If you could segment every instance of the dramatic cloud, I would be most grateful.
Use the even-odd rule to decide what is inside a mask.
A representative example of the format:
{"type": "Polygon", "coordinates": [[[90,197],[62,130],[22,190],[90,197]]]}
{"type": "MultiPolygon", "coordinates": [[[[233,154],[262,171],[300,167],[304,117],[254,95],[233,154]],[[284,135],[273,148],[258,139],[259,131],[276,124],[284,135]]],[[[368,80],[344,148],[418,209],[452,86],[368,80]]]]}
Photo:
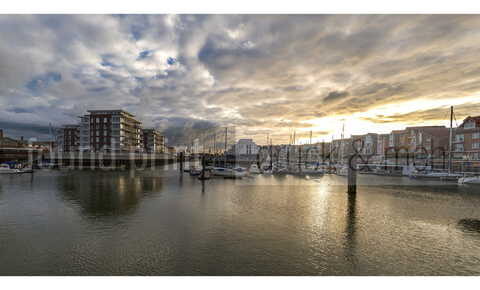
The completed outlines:
{"type": "Polygon", "coordinates": [[[235,126],[238,137],[250,137],[263,141],[267,132],[279,142],[287,142],[294,129],[304,140],[311,130],[319,139],[338,132],[341,120],[347,119],[347,132],[384,131],[393,127],[443,120],[449,101],[459,107],[459,115],[480,115],[479,106],[470,106],[480,91],[480,66],[478,60],[480,53],[480,16],[473,15],[202,15],[1,15],[0,20],[0,123],[8,135],[47,138],[50,122],[55,126],[76,122],[87,109],[125,109],[137,115],[147,126],[160,128],[177,143],[186,135],[178,132],[220,126],[235,126]],[[421,99],[423,107],[411,105],[421,99]]]}

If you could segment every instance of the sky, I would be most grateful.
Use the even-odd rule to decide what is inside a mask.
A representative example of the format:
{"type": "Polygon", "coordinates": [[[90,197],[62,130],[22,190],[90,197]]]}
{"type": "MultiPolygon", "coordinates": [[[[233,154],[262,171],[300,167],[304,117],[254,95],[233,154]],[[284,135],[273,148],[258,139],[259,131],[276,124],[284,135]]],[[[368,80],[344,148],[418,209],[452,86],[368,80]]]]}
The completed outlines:
{"type": "Polygon", "coordinates": [[[260,144],[265,143],[267,133],[274,143],[286,143],[294,130],[300,142],[307,140],[311,130],[314,141],[328,141],[341,135],[342,126],[345,125],[345,136],[370,132],[383,133],[418,125],[448,125],[449,107],[454,105],[456,125],[469,115],[480,115],[480,16],[474,15],[0,15],[0,126],[7,136],[49,139],[49,123],[54,127],[75,123],[88,109],[124,109],[134,114],[148,127],[158,128],[172,139],[187,128],[234,126],[237,138],[252,138],[260,144]]]}

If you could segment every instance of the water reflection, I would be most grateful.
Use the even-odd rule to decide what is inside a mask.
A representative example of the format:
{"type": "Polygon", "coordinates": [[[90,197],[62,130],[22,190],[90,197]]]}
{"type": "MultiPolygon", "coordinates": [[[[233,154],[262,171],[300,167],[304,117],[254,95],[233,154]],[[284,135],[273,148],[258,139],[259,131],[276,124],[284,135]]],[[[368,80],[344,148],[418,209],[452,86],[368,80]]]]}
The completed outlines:
{"type": "Polygon", "coordinates": [[[340,177],[328,175],[309,180],[292,176],[262,176],[239,180],[212,179],[202,182],[186,174],[178,177],[178,171],[158,169],[138,172],[112,172],[84,171],[64,172],[52,171],[36,172],[32,188],[29,182],[30,176],[0,177],[0,235],[1,253],[0,274],[54,275],[299,275],[478,275],[480,256],[480,212],[480,194],[465,194],[456,186],[418,186],[419,182],[412,181],[412,186],[360,186],[357,195],[348,195],[340,177]]]}
{"type": "Polygon", "coordinates": [[[354,274],[357,263],[356,258],[357,256],[355,252],[356,242],[356,194],[347,194],[348,198],[347,202],[346,217],[345,222],[346,220],[345,233],[345,257],[347,261],[350,265],[354,274]]]}
{"type": "Polygon", "coordinates": [[[461,230],[470,233],[479,233],[480,235],[480,220],[478,219],[461,219],[458,223],[457,225],[459,226],[461,230]]]}
{"type": "Polygon", "coordinates": [[[80,206],[84,214],[97,216],[100,215],[118,215],[131,213],[138,204],[142,197],[151,192],[157,192],[161,190],[162,186],[162,180],[160,177],[136,175],[129,172],[128,174],[122,173],[84,172],[80,173],[76,172],[75,174],[69,174],[58,177],[57,182],[58,192],[62,194],[62,198],[80,206]]]}

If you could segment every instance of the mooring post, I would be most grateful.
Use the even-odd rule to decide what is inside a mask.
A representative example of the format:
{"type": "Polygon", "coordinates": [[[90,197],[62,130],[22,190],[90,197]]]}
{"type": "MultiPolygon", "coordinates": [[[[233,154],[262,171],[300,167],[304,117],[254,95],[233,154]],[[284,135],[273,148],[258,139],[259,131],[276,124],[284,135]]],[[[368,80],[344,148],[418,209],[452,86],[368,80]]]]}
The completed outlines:
{"type": "Polygon", "coordinates": [[[201,173],[201,179],[204,180],[205,178],[205,153],[203,153],[201,159],[201,164],[202,168],[201,173]]]}
{"type": "Polygon", "coordinates": [[[348,166],[348,191],[347,189],[348,194],[356,194],[357,180],[357,156],[355,155],[351,155],[349,159],[348,166]]]}
{"type": "Polygon", "coordinates": [[[181,152],[179,154],[180,163],[179,161],[180,164],[179,169],[181,173],[183,172],[184,164],[184,154],[185,153],[181,152]]]}

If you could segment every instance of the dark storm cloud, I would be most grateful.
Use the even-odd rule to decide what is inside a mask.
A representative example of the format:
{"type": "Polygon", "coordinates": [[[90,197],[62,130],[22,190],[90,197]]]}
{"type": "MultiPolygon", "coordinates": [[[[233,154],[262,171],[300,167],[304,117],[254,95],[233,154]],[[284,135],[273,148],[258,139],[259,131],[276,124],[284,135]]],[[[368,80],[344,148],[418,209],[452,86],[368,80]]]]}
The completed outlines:
{"type": "Polygon", "coordinates": [[[26,138],[32,138],[37,137],[45,139],[51,139],[51,131],[49,126],[40,125],[33,123],[21,123],[3,120],[0,120],[0,128],[4,129],[4,134],[6,137],[13,136],[15,137],[22,136],[26,138]]]}
{"type": "Polygon", "coordinates": [[[331,102],[340,100],[348,96],[349,94],[349,93],[345,91],[339,92],[341,91],[333,91],[329,93],[328,94],[323,100],[323,101],[327,103],[327,102],[331,102]]]}

